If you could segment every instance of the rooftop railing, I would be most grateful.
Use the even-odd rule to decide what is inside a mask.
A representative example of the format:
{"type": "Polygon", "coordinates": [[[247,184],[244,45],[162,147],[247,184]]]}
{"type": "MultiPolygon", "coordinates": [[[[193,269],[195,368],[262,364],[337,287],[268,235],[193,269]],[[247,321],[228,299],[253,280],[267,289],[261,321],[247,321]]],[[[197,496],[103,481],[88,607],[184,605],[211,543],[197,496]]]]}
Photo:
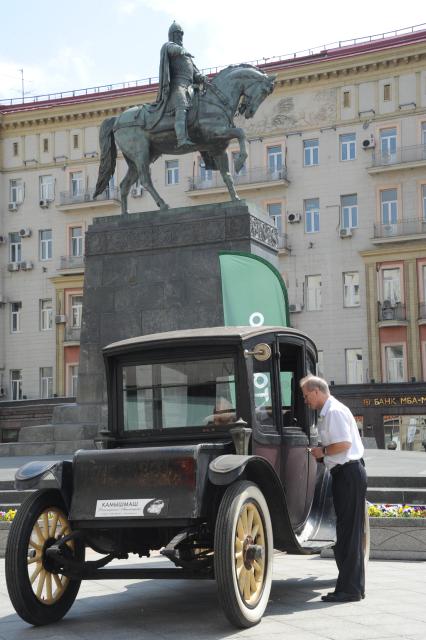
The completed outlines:
{"type": "MultiPolygon", "coordinates": [[[[352,39],[337,41],[298,51],[276,56],[265,57],[247,62],[256,66],[281,62],[323,54],[331,50],[341,49],[371,43],[389,38],[412,34],[426,29],[426,22],[413,26],[352,39]]],[[[158,77],[153,76],[137,80],[122,82],[66,91],[49,93],[34,96],[26,95],[15,98],[0,98],[0,105],[24,104],[71,98],[130,88],[154,85],[158,83],[158,77]]],[[[202,69],[203,75],[215,74],[229,65],[222,65],[202,69]]]]}

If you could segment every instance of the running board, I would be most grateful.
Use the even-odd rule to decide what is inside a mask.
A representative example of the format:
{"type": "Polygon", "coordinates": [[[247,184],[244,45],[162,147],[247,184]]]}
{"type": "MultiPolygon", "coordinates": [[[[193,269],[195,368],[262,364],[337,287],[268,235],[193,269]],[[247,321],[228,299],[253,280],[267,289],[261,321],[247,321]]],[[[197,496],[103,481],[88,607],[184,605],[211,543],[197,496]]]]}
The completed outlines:
{"type": "Polygon", "coordinates": [[[183,569],[175,568],[132,568],[117,567],[115,568],[104,568],[95,570],[83,571],[80,579],[97,579],[165,579],[169,580],[184,579],[213,579],[213,573],[191,572],[183,569]]]}

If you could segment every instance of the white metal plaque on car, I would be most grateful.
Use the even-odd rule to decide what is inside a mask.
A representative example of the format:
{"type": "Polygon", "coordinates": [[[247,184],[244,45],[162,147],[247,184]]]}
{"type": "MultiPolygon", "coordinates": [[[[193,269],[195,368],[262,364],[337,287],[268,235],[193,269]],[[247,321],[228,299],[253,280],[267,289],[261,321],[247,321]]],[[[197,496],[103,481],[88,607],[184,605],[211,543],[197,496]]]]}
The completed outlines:
{"type": "Polygon", "coordinates": [[[157,498],[151,498],[137,499],[131,498],[127,499],[122,498],[118,499],[105,499],[97,500],[96,506],[95,517],[120,517],[130,517],[159,516],[163,511],[167,511],[167,501],[157,498]]]}

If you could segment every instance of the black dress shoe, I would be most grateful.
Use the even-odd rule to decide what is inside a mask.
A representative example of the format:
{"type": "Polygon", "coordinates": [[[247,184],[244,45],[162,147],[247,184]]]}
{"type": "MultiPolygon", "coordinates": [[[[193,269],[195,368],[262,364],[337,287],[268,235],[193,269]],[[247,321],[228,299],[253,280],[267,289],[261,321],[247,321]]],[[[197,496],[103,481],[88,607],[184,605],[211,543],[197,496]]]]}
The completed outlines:
{"type": "MultiPolygon", "coordinates": [[[[361,599],[365,599],[365,592],[362,592],[361,595],[361,599]]],[[[335,592],[330,592],[326,595],[328,596],[333,595],[337,592],[333,591],[335,592]]],[[[350,593],[349,595],[351,595],[350,593]]]]}
{"type": "Polygon", "coordinates": [[[333,592],[321,597],[321,600],[325,602],[339,603],[352,602],[360,601],[364,597],[360,594],[351,594],[343,592],[333,592]]]}

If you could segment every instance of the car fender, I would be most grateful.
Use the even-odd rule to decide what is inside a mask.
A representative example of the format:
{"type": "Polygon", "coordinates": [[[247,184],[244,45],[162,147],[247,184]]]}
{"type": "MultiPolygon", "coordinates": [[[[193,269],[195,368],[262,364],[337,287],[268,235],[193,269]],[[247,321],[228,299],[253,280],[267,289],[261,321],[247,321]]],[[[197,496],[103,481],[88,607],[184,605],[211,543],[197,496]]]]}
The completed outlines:
{"type": "Polygon", "coordinates": [[[305,553],[296,538],[289,516],[284,487],[270,462],[261,456],[228,454],[217,457],[209,464],[209,479],[212,484],[222,486],[227,486],[241,478],[254,482],[261,490],[267,502],[271,517],[274,536],[274,547],[280,549],[295,553],[305,553]]]}
{"type": "Polygon", "coordinates": [[[32,461],[27,463],[18,469],[15,474],[15,488],[19,490],[38,489],[51,487],[58,488],[68,508],[70,504],[72,491],[72,462],[67,460],[57,460],[55,461],[32,461]]]}

